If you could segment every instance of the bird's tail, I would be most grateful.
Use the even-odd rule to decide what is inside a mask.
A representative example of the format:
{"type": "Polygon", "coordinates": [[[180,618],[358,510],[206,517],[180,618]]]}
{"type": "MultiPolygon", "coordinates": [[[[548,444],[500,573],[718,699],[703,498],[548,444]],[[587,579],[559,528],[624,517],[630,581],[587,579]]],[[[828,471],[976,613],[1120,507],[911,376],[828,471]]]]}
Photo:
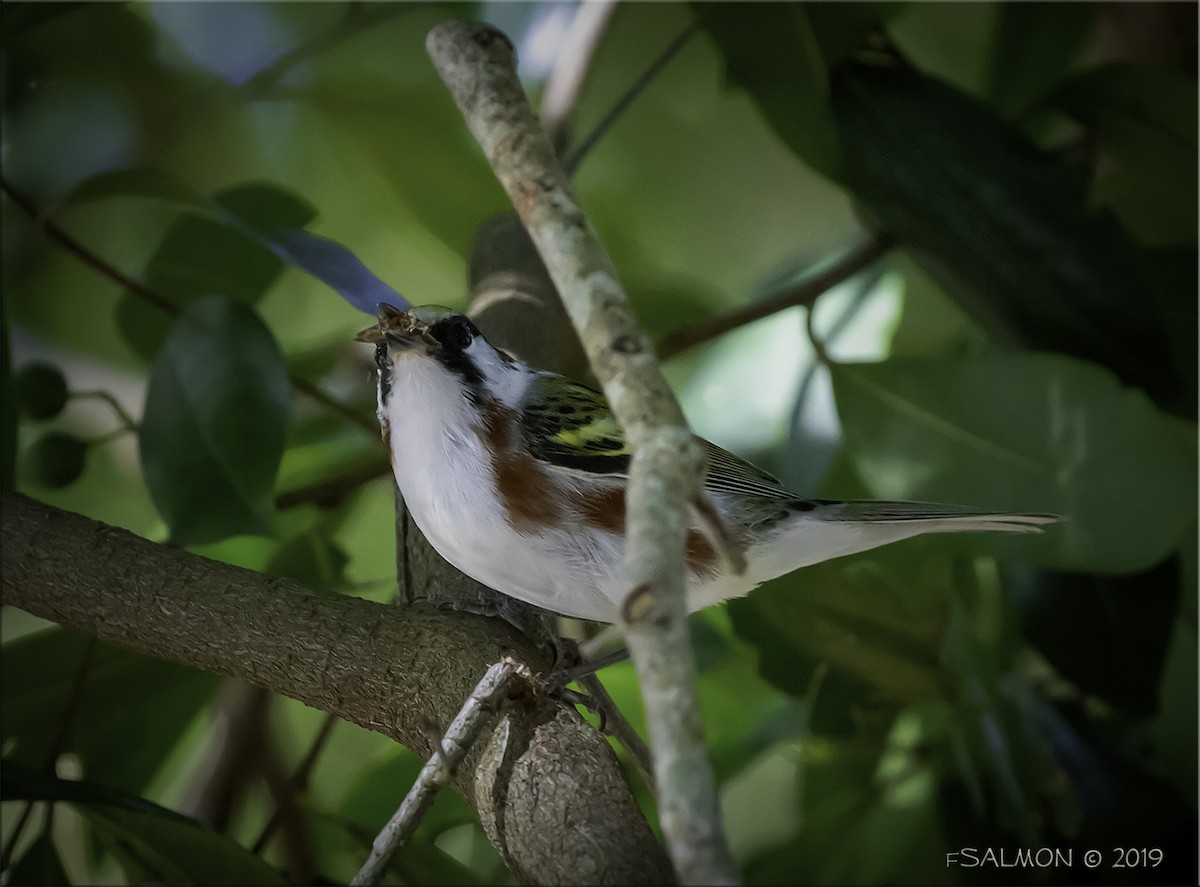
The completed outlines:
{"type": "Polygon", "coordinates": [[[828,521],[843,521],[874,524],[905,524],[918,521],[923,525],[918,532],[1000,532],[1041,533],[1044,526],[1063,520],[1059,515],[1043,513],[1011,513],[984,511],[966,506],[904,501],[837,501],[817,500],[818,507],[813,511],[813,517],[828,521]]]}

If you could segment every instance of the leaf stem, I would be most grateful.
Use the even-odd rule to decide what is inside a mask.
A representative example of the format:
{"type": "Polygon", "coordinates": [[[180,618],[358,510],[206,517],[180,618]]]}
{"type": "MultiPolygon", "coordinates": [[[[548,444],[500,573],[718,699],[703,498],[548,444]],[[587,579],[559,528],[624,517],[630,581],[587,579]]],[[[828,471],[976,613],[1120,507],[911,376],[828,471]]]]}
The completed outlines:
{"type": "Polygon", "coordinates": [[[828,268],[802,280],[768,298],[705,322],[679,328],[663,337],[658,344],[659,359],[666,360],[694,346],[711,340],[740,327],[792,307],[810,305],[822,294],[875,264],[895,246],[895,239],[888,235],[876,234],[871,240],[846,255],[828,268]]]}

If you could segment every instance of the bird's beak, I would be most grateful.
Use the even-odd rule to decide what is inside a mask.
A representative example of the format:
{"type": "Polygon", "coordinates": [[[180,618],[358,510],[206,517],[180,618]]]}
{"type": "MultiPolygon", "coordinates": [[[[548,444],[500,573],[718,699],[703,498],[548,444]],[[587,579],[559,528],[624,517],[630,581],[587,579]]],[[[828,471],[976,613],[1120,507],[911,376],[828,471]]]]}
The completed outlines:
{"type": "Polygon", "coordinates": [[[386,341],[393,351],[421,351],[428,355],[441,346],[429,333],[429,326],[412,315],[386,303],[381,303],[378,307],[378,323],[359,332],[355,337],[355,341],[374,344],[386,341]]]}

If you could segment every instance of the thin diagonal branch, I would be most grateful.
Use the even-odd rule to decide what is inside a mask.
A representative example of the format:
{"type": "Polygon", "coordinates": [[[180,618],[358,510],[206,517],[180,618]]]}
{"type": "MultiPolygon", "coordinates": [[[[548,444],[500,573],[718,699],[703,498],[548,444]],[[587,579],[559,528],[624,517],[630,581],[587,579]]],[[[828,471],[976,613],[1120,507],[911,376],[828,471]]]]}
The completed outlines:
{"type": "Polygon", "coordinates": [[[684,542],[688,531],[687,505],[700,494],[704,456],[660,370],[649,339],[636,324],[611,262],[571,192],[569,181],[517,78],[513,46],[504,34],[487,25],[445,21],[428,34],[426,48],[535,243],[579,333],[592,366],[633,449],[627,495],[625,574],[633,590],[621,609],[629,646],[642,688],[652,742],[661,821],[675,867],[684,883],[738,883],[738,874],[723,833],[712,770],[706,754],[695,696],[695,668],[686,625],[684,542]]]}
{"type": "MultiPolygon", "coordinates": [[[[104,276],[119,284],[144,301],[174,318],[182,312],[179,306],[144,283],[126,274],[90,250],[53,220],[45,218],[31,198],[7,179],[0,175],[0,189],[19,207],[34,220],[38,227],[49,239],[104,276]]],[[[293,388],[375,436],[379,433],[373,420],[331,397],[314,384],[293,374],[290,378],[293,388]]]]}
{"type": "Polygon", "coordinates": [[[601,139],[606,135],[634,101],[699,30],[699,23],[693,19],[683,30],[664,50],[638,78],[584,139],[569,154],[563,161],[563,167],[568,176],[574,176],[582,162],[601,139]]]}
{"type": "Polygon", "coordinates": [[[351,881],[351,885],[374,885],[380,881],[395,852],[411,837],[439,791],[446,785],[483,728],[486,720],[507,692],[510,681],[523,671],[528,677],[529,671],[508,658],[491,666],[469,696],[425,764],[400,806],[375,840],[367,860],[351,881]]]}
{"type": "Polygon", "coordinates": [[[826,269],[806,278],[768,298],[708,321],[680,328],[669,333],[660,340],[657,349],[661,360],[666,360],[685,350],[723,335],[735,329],[792,307],[811,305],[820,295],[870,267],[884,257],[896,243],[891,236],[879,234],[826,269]]]}

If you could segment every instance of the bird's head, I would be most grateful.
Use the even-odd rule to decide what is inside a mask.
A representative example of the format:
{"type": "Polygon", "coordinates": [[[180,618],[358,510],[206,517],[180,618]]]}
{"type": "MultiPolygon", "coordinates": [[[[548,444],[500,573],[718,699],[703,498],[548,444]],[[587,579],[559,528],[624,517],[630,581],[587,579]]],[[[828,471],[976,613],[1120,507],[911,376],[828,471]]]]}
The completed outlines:
{"type": "Polygon", "coordinates": [[[425,368],[447,373],[464,386],[468,395],[475,397],[482,395],[503,399],[507,389],[512,389],[512,374],[523,375],[528,369],[511,357],[488,343],[474,323],[465,314],[440,306],[419,306],[404,310],[382,302],[378,307],[378,323],[356,334],[356,341],[374,344],[381,381],[386,382],[410,360],[430,361],[425,368]]]}

